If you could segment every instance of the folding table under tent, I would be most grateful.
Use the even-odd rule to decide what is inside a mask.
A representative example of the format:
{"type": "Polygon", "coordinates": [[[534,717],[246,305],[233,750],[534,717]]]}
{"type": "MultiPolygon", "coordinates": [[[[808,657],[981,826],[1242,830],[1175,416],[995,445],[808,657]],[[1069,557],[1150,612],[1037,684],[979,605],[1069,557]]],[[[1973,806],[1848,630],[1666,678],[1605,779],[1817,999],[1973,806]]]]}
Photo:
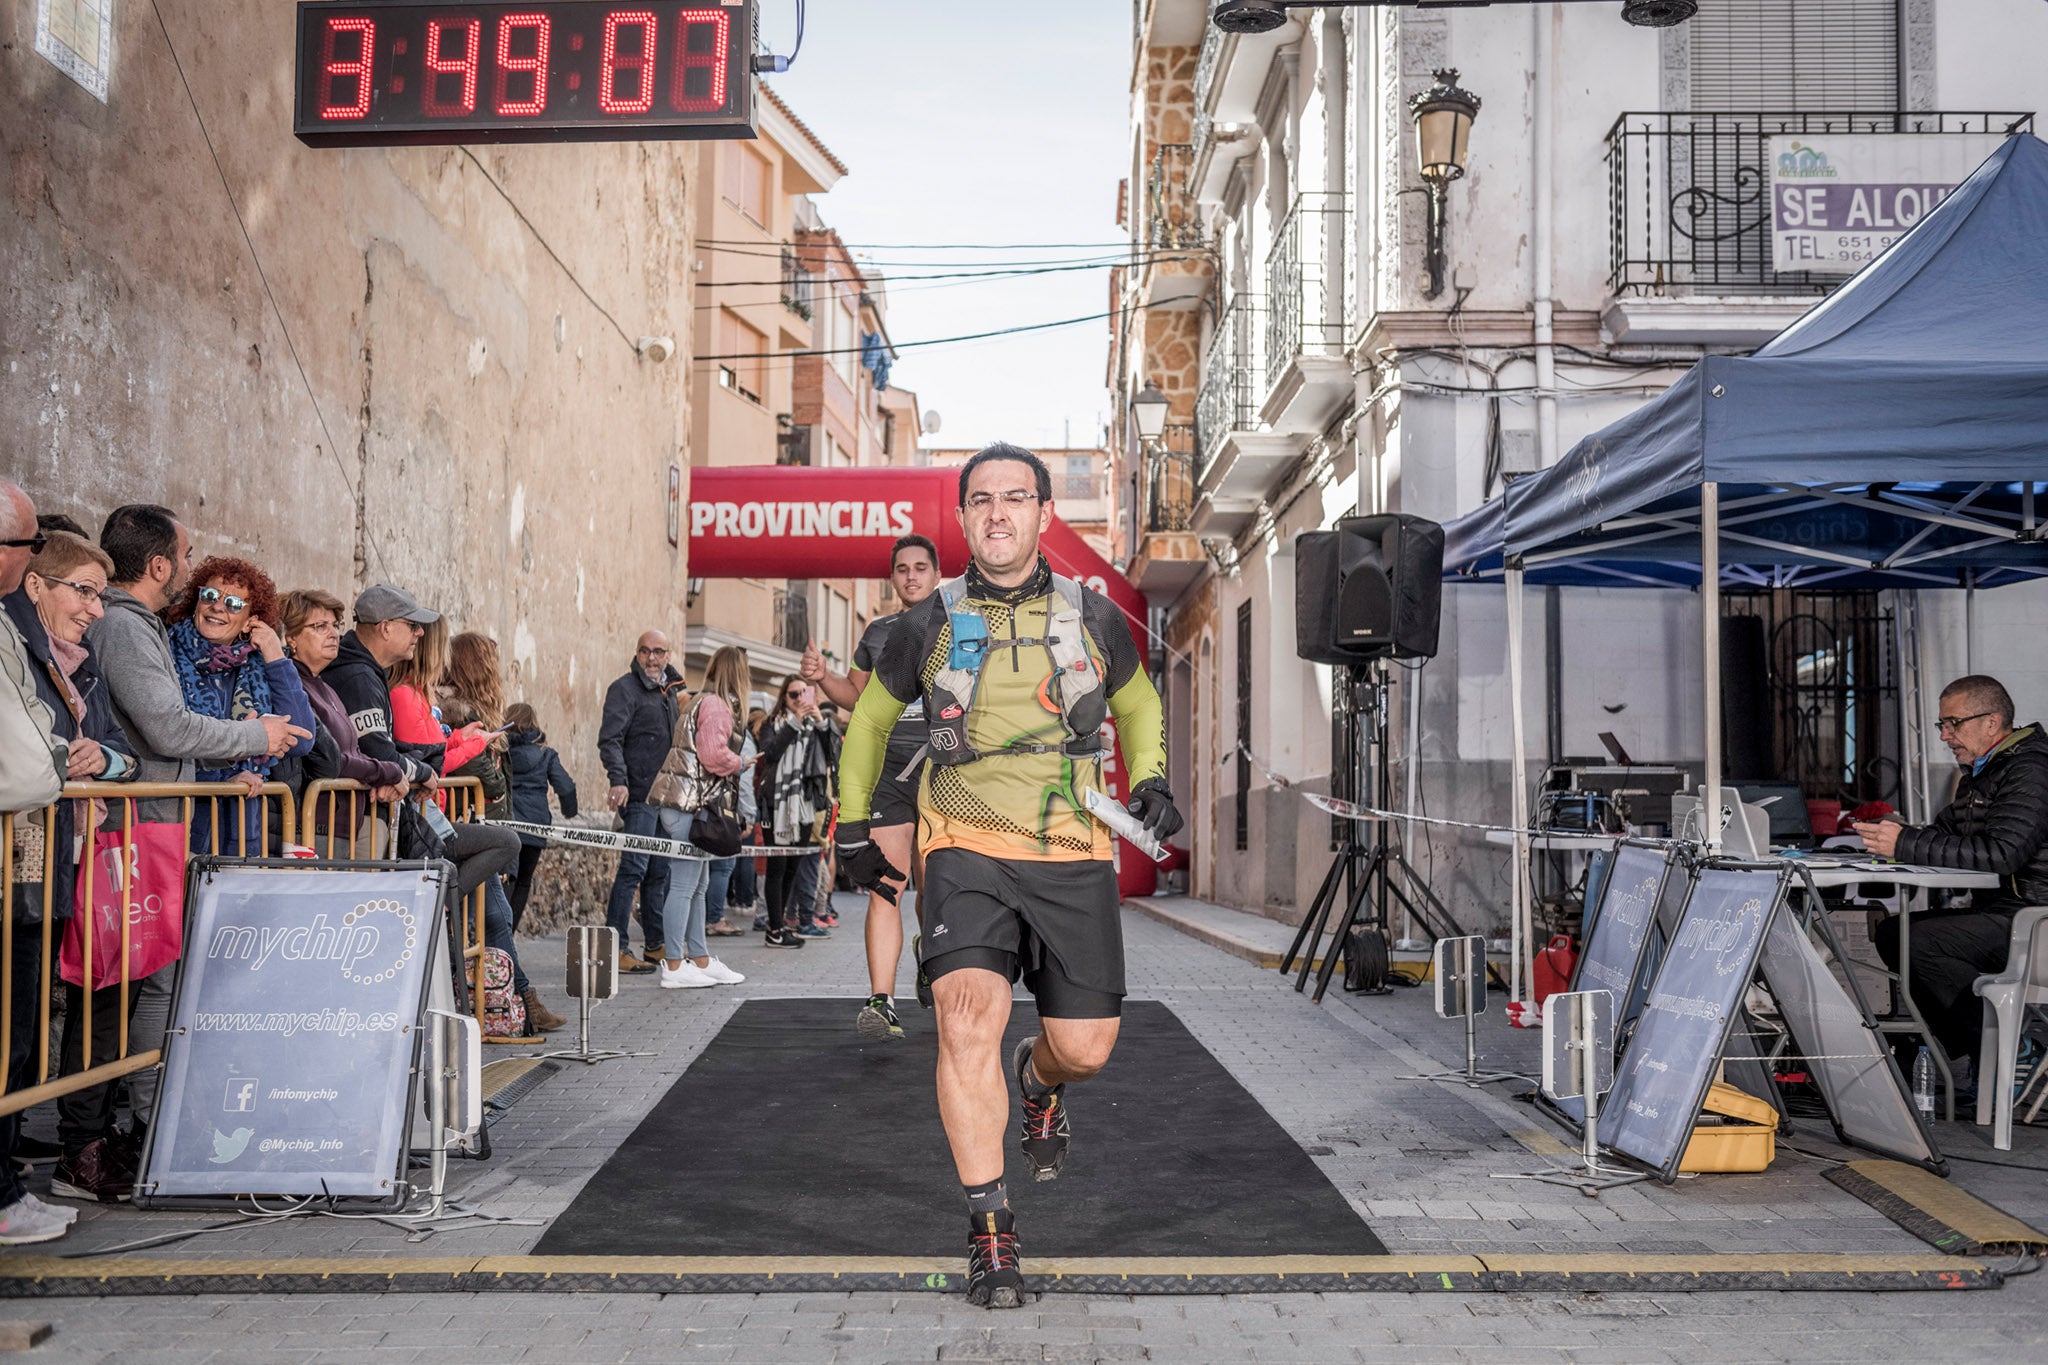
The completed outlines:
{"type": "MultiPolygon", "coordinates": [[[[1498,578],[1507,583],[1515,828],[1527,828],[1522,680],[1522,585],[1527,582],[1700,587],[1703,595],[1706,809],[1720,806],[1719,597],[1723,581],[1766,586],[1987,587],[2048,576],[2041,514],[2048,511],[2048,143],[2017,133],[1905,236],[1828,298],[1749,357],[1707,356],[1656,399],[1576,444],[1558,464],[1509,483],[1502,497],[1446,528],[1446,577],[1498,578]]],[[[1533,944],[1527,890],[1527,833],[1515,842],[1512,995],[1522,998],[1533,944]]],[[[1719,848],[1718,821],[1706,821],[1709,851],[1719,848]]]]}

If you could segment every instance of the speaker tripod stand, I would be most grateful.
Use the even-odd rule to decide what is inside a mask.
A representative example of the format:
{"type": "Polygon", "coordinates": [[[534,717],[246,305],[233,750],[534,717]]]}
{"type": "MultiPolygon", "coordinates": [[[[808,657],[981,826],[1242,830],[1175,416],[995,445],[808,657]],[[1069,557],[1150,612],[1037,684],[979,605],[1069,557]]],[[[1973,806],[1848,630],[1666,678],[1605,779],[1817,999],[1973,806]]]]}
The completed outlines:
{"type": "MultiPolygon", "coordinates": [[[[1455,936],[1459,931],[1447,907],[1417,874],[1390,835],[1385,818],[1377,818],[1369,839],[1361,839],[1358,820],[1346,820],[1340,846],[1279,969],[1283,975],[1299,969],[1293,989],[1302,992],[1312,972],[1318,977],[1312,999],[1320,1004],[1339,962],[1357,950],[1366,956],[1358,965],[1365,980],[1363,994],[1389,994],[1388,911],[1395,902],[1435,940],[1455,936]],[[1316,960],[1322,935],[1341,898],[1344,907],[1318,972],[1316,960]],[[1354,948],[1349,933],[1362,919],[1367,931],[1362,948],[1354,948]]],[[[1387,661],[1378,659],[1349,667],[1351,702],[1357,718],[1349,757],[1354,789],[1363,792],[1362,806],[1381,808],[1391,787],[1388,745],[1387,661]]],[[[1489,975],[1498,982],[1500,974],[1489,966],[1489,975]]]]}

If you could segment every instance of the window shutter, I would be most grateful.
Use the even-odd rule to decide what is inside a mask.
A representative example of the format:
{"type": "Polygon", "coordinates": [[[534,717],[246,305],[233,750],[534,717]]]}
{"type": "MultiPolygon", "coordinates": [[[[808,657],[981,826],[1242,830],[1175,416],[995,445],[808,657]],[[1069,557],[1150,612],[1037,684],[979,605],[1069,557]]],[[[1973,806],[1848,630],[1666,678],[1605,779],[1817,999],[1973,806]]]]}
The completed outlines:
{"type": "Polygon", "coordinates": [[[1691,108],[1696,111],[1786,111],[1829,112],[1889,111],[1899,107],[1899,47],[1897,0],[1705,0],[1690,24],[1691,108]]]}

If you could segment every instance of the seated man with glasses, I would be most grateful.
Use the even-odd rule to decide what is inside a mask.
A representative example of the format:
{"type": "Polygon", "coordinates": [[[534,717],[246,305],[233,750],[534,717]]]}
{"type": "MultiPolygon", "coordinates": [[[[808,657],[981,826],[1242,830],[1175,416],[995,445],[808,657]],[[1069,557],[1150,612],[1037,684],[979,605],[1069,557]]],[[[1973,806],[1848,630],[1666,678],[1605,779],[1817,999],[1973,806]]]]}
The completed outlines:
{"type": "MultiPolygon", "coordinates": [[[[1952,801],[1928,826],[1909,826],[1890,821],[1855,824],[1855,830],[1871,853],[1913,864],[1995,873],[1999,887],[1972,892],[1969,903],[1911,916],[1911,993],[1951,1060],[1974,1056],[1981,1031],[1981,1010],[1972,988],[1976,977],[2005,967],[2013,914],[2022,907],[2048,905],[2048,738],[2038,723],[2014,729],[2015,706],[2007,690],[1990,676],[1970,675],[1948,684],[1941,696],[1938,731],[1962,769],[1952,801]]],[[[1891,917],[1878,926],[1872,937],[1887,965],[1897,968],[1899,917],[1891,917]]]]}

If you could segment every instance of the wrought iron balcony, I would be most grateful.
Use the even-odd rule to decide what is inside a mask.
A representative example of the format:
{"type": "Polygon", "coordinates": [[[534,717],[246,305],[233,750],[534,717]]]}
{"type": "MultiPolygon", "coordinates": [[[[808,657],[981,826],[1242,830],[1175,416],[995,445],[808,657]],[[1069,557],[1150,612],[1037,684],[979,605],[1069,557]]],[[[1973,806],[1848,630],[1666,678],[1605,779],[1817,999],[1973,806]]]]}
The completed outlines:
{"type": "Polygon", "coordinates": [[[1189,144],[1172,143],[1159,145],[1152,162],[1146,188],[1146,218],[1143,230],[1143,245],[1152,250],[1199,250],[1206,244],[1197,202],[1188,188],[1193,149],[1189,144]]]}
{"type": "Polygon", "coordinates": [[[813,317],[816,279],[804,266],[802,259],[792,250],[785,248],[781,255],[780,290],[782,304],[808,322],[813,317]]]}
{"type": "Polygon", "coordinates": [[[1774,270],[1767,169],[1770,138],[1790,134],[1980,134],[2032,128],[2032,114],[1935,112],[1677,112],[1623,113],[1608,132],[1607,153],[1610,199],[1611,289],[1614,294],[1821,294],[1841,284],[1845,276],[1774,270]]]}
{"type": "Polygon", "coordinates": [[[1192,84],[1192,103],[1198,117],[1210,110],[1213,85],[1220,70],[1220,58],[1226,35],[1213,23],[1203,25],[1203,36],[1192,84]]]}
{"type": "Polygon", "coordinates": [[[1196,478],[1200,480],[1230,432],[1255,430],[1266,374],[1263,353],[1266,331],[1263,300],[1252,294],[1238,294],[1219,317],[1204,359],[1197,397],[1196,426],[1196,478]]]}
{"type": "Polygon", "coordinates": [[[1176,423],[1165,426],[1161,439],[1145,454],[1144,483],[1145,530],[1149,533],[1185,532],[1189,529],[1195,491],[1195,425],[1187,423],[1176,423]]]}
{"type": "Polygon", "coordinates": [[[1299,194],[1282,225],[1266,260],[1266,328],[1264,377],[1268,390],[1279,381],[1291,362],[1301,355],[1341,356],[1345,340],[1346,296],[1344,265],[1349,198],[1342,192],[1317,191],[1299,194]]]}

